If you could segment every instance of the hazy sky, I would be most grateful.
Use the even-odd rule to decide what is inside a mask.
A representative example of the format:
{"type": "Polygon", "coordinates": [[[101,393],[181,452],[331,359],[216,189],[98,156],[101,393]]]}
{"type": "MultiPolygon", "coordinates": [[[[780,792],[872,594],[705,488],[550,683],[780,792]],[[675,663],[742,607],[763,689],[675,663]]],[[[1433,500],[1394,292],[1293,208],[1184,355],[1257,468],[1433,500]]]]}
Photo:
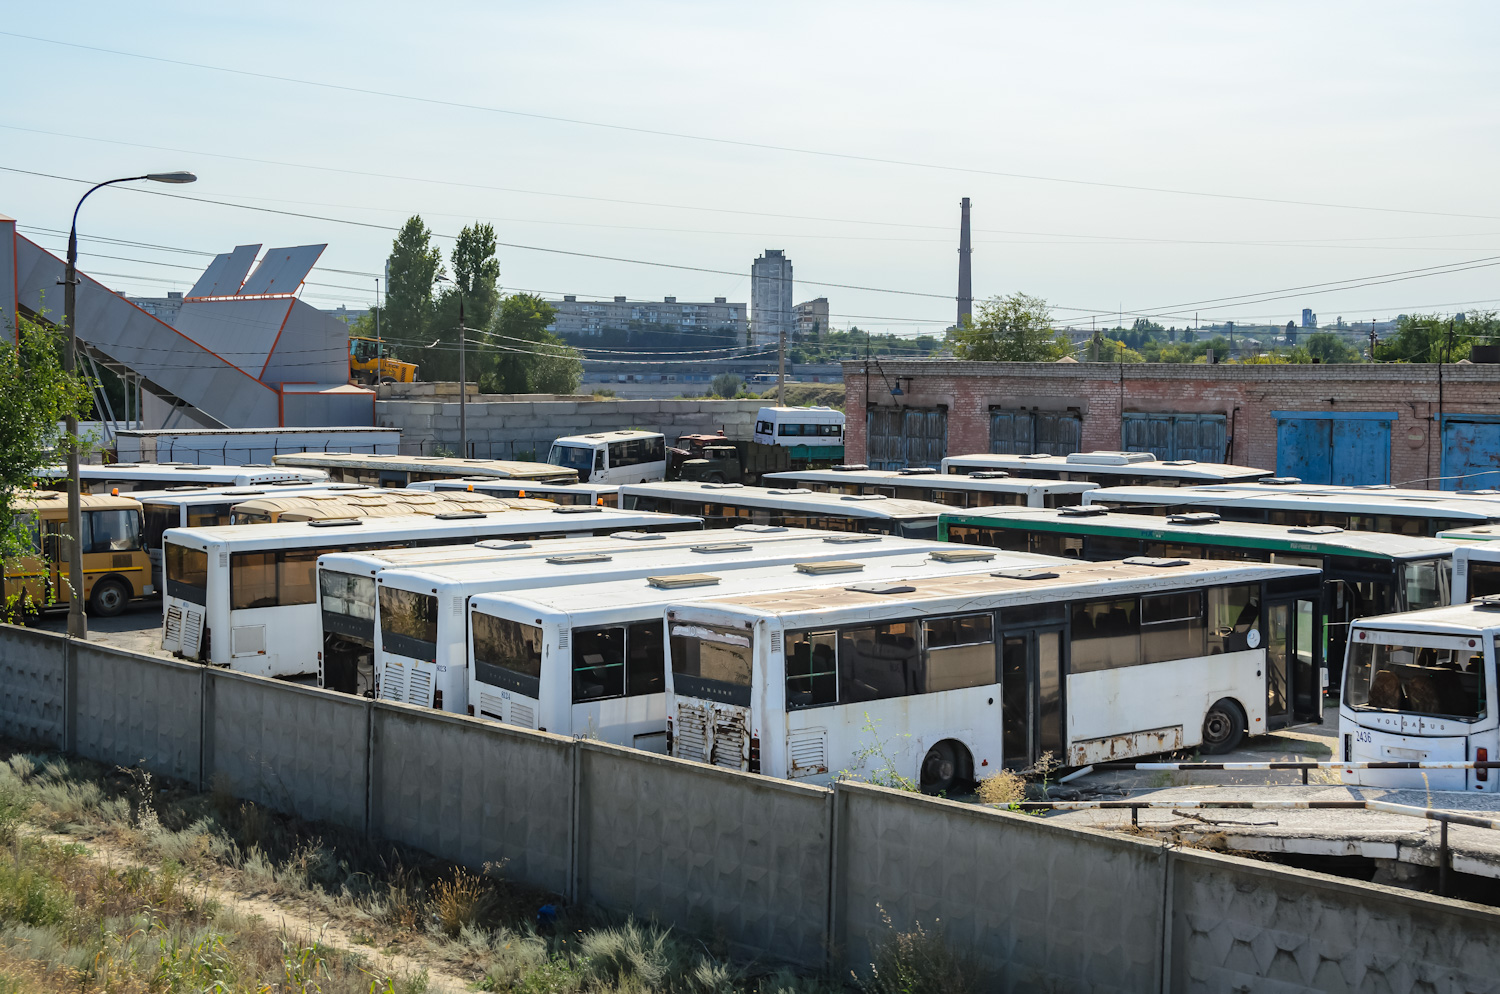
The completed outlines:
{"type": "MultiPolygon", "coordinates": [[[[1162,322],[1288,320],[1310,305],[1323,320],[1500,306],[1496,27],[1494,4],[912,3],[611,3],[365,4],[31,3],[9,5],[0,30],[241,71],[229,73],[0,35],[6,98],[0,106],[0,166],[92,180],[167,168],[197,171],[196,186],[154,190],[361,223],[338,223],[112,190],[94,195],[81,220],[85,269],[134,294],[187,288],[207,257],[89,240],[98,236],[215,253],[241,243],[330,243],[304,297],[319,306],[368,305],[395,227],[414,212],[445,236],[478,218],[495,224],[501,247],[502,286],[556,295],[748,299],[750,261],[769,246],[793,258],[799,300],[826,294],[838,325],[935,332],[953,321],[959,198],[974,200],[976,297],[1022,290],[1050,300],[1059,320],[1088,326],[1091,314],[1163,313],[1162,322]],[[1341,291],[1262,292],[1350,280],[1486,259],[1480,268],[1341,291]],[[424,98],[412,100],[255,77],[251,72],[424,98]],[[553,249],[719,271],[711,273],[537,251],[553,249]],[[1193,302],[1258,293],[1224,307],[1193,302]]],[[[0,207],[47,247],[61,250],[69,214],[82,186],[0,170],[0,207]]]]}

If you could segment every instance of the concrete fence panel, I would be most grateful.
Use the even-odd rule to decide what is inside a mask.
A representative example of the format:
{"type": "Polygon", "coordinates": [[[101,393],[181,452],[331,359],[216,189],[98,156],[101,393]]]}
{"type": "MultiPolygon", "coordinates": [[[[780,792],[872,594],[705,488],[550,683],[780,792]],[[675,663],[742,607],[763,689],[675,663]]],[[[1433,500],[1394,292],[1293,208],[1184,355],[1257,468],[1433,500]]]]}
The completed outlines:
{"type": "Polygon", "coordinates": [[[656,916],[691,931],[723,937],[739,953],[815,966],[826,961],[830,860],[830,791],[752,776],[590,741],[579,742],[580,780],[578,864],[579,898],[619,912],[656,916]]]}
{"type": "Polygon", "coordinates": [[[842,783],[835,789],[837,853],[834,935],[848,968],[864,971],[871,961],[873,944],[891,927],[905,932],[919,923],[926,929],[939,929],[952,948],[971,952],[1003,991],[1058,990],[1129,993],[1158,990],[1166,861],[1163,849],[1131,838],[1049,824],[1028,816],[859,784],[842,783]]]}
{"type": "Polygon", "coordinates": [[[570,890],[574,775],[572,741],[566,737],[380,701],[373,709],[371,833],[474,867],[502,861],[506,877],[564,895],[570,890]]]}
{"type": "Polygon", "coordinates": [[[1419,893],[1199,851],[1173,851],[1170,872],[1171,946],[1168,991],[1210,993],[1239,990],[1387,991],[1396,994],[1437,991],[1466,994],[1500,991],[1500,909],[1432,898],[1419,893]]]}
{"type": "Polygon", "coordinates": [[[201,704],[203,666],[138,654],[74,640],[68,646],[76,657],[76,691],[71,708],[74,732],[69,736],[73,748],[81,757],[124,766],[140,765],[158,774],[199,783],[203,727],[201,704]]]}
{"type": "Polygon", "coordinates": [[[209,785],[219,776],[235,795],[307,819],[328,821],[358,831],[366,830],[370,702],[364,699],[210,667],[204,687],[205,729],[203,784],[209,785]]]}
{"type": "Polygon", "coordinates": [[[0,735],[59,749],[65,748],[65,659],[68,642],[60,636],[11,625],[0,625],[0,735]]]}

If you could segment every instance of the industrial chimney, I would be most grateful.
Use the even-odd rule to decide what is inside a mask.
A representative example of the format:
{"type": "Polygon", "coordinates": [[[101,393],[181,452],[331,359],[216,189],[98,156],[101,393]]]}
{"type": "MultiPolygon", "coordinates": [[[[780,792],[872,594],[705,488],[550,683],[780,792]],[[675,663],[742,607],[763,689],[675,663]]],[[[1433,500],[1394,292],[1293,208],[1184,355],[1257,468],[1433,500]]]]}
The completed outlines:
{"type": "Polygon", "coordinates": [[[962,325],[972,312],[971,236],[970,225],[970,199],[966,197],[961,200],[961,231],[960,235],[957,313],[957,324],[962,325]]]}

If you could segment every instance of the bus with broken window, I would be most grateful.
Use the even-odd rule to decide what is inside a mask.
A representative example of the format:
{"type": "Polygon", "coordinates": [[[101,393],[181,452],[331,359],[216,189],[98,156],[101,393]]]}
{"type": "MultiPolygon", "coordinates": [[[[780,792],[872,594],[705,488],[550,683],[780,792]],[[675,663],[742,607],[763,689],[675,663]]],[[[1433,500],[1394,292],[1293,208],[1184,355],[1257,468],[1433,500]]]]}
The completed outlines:
{"type": "Polygon", "coordinates": [[[619,499],[623,508],[700,516],[708,527],[726,527],[747,523],[823,529],[833,531],[895,535],[911,539],[930,540],[936,537],[938,514],[947,509],[946,505],[887,497],[880,494],[853,495],[817,493],[806,487],[770,488],[727,483],[677,481],[621,486],[619,499]]]}
{"type": "Polygon", "coordinates": [[[667,738],[663,612],[669,604],[827,585],[840,579],[864,582],[953,575],[993,568],[998,561],[1008,566],[1047,566],[1046,558],[887,539],[874,543],[856,543],[826,559],[816,547],[789,551],[793,555],[757,563],[686,563],[689,572],[663,568],[591,585],[473,596],[469,611],[470,709],[484,718],[567,734],[595,736],[607,742],[666,752],[667,738]],[[889,543],[904,543],[906,550],[887,555],[889,543]]]}
{"type": "Polygon", "coordinates": [[[1314,663],[1299,648],[1291,621],[1299,601],[1316,598],[1318,571],[1304,567],[1133,556],[1125,561],[1005,568],[960,576],[852,583],[671,605],[665,618],[670,660],[666,703],[672,756],[816,784],[867,764],[871,746],[878,746],[885,772],[933,794],[948,791],[1007,768],[1022,769],[1044,760],[1070,767],[1197,746],[1209,753],[1231,750],[1244,738],[1287,724],[1288,670],[1314,663]]]}
{"type": "Polygon", "coordinates": [[[411,488],[442,493],[457,490],[504,498],[532,498],[546,500],[561,504],[576,504],[618,506],[618,484],[579,483],[575,484],[532,483],[522,481],[507,481],[491,478],[469,477],[465,478],[425,481],[413,484],[411,488]]]}
{"type": "MultiPolygon", "coordinates": [[[[1346,763],[1470,763],[1500,760],[1500,710],[1497,706],[1496,654],[1500,641],[1500,596],[1487,595],[1468,603],[1356,621],[1349,641],[1344,698],[1340,704],[1339,758],[1346,763]]],[[[1500,771],[1485,769],[1361,769],[1350,767],[1341,772],[1345,784],[1406,789],[1496,792],[1500,771]]]]}
{"type": "Polygon", "coordinates": [[[1226,464],[1200,462],[1188,459],[1160,461],[1150,452],[1090,451],[1064,455],[982,453],[944,457],[939,465],[943,473],[966,474],[978,470],[1003,470],[1028,477],[1096,483],[1100,486],[1147,485],[1172,487],[1188,485],[1254,481],[1273,474],[1269,470],[1226,464]]]}
{"type": "Polygon", "coordinates": [[[547,506],[548,510],[517,510],[488,514],[476,512],[450,516],[346,517],[303,522],[172,529],[164,534],[163,649],[179,656],[273,677],[315,673],[321,628],[317,606],[315,566],[319,556],[331,552],[441,545],[497,538],[530,541],[576,534],[599,534],[666,527],[700,528],[696,519],[620,511],[612,508],[547,506]]]}
{"type": "MultiPolygon", "coordinates": [[[[1350,624],[1357,618],[1447,604],[1451,598],[1451,575],[1454,544],[1441,539],[1344,530],[1334,526],[1284,526],[1223,520],[1214,512],[1201,511],[1157,516],[1110,511],[1100,504],[1051,510],[1009,509],[986,513],[956,513],[943,516],[942,535],[950,541],[1097,561],[1137,555],[1170,556],[1311,566],[1323,571],[1323,594],[1310,605],[1299,605],[1295,623],[1299,643],[1310,644],[1319,661],[1314,673],[1327,669],[1326,691],[1337,691],[1350,624]]],[[[1296,688],[1289,701],[1315,701],[1316,707],[1299,708],[1298,720],[1317,720],[1323,698],[1315,686],[1296,688]]]]}
{"type": "Polygon", "coordinates": [[[843,465],[825,469],[811,469],[767,474],[762,478],[767,484],[778,487],[804,487],[815,492],[848,495],[878,494],[888,497],[929,502],[960,508],[996,506],[1053,507],[1080,503],[1085,492],[1097,489],[1097,484],[1012,476],[1004,470],[975,471],[967,474],[944,474],[933,468],[911,468],[899,470],[872,470],[862,465],[843,465]]]}
{"type": "Polygon", "coordinates": [[[311,469],[324,471],[331,481],[357,483],[382,487],[406,488],[418,482],[454,478],[479,476],[509,480],[529,480],[554,483],[577,483],[579,475],[572,469],[538,462],[458,458],[454,457],[304,452],[274,455],[273,460],[278,468],[311,469]]]}

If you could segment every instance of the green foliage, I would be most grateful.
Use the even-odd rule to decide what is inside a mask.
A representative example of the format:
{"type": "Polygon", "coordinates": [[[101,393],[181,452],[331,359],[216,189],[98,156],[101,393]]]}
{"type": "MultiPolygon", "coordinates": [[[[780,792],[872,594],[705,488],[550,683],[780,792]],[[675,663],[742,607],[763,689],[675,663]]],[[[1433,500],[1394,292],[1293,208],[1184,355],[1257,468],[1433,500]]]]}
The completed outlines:
{"type": "Polygon", "coordinates": [[[1455,362],[1468,357],[1473,343],[1456,321],[1435,315],[1410,315],[1399,318],[1396,334],[1385,341],[1378,341],[1374,348],[1374,358],[1380,362],[1429,363],[1434,362],[1455,362]]]}
{"type": "Polygon", "coordinates": [[[930,335],[904,337],[889,333],[871,333],[855,327],[845,331],[826,331],[816,338],[793,342],[788,348],[788,361],[797,364],[839,361],[866,355],[911,358],[923,358],[939,350],[945,344],[942,340],[930,335]]]}
{"type": "MultiPolygon", "coordinates": [[[[395,239],[388,261],[388,279],[385,310],[382,316],[382,332],[384,336],[411,344],[431,340],[426,338],[434,317],[433,286],[441,267],[441,253],[430,244],[431,232],[418,215],[407,220],[395,239]]],[[[429,363],[424,355],[423,366],[429,363]]]]}
{"type": "Polygon", "coordinates": [[[18,322],[20,340],[17,348],[0,346],[0,381],[8,386],[0,395],[0,562],[9,562],[32,551],[31,537],[27,529],[16,522],[15,499],[20,492],[30,487],[34,476],[66,451],[60,424],[66,416],[86,417],[92,404],[90,381],[79,375],[70,375],[63,369],[61,332],[21,315],[18,322]]]}
{"type": "Polygon", "coordinates": [[[1302,346],[1311,356],[1323,363],[1352,363],[1361,361],[1361,356],[1358,350],[1343,338],[1334,333],[1325,331],[1311,333],[1303,340],[1302,346]]]}
{"type": "Polygon", "coordinates": [[[1071,348],[1066,338],[1052,329],[1050,312],[1045,300],[1021,293],[996,297],[979,305],[977,319],[971,319],[948,334],[957,358],[978,361],[1055,361],[1069,354],[1071,348]]]}
{"type": "MultiPolygon", "coordinates": [[[[838,779],[860,780],[877,785],[914,793],[920,792],[920,787],[915,781],[899,772],[891,752],[889,740],[882,739],[879,732],[879,721],[865,711],[863,730],[864,736],[853,754],[855,768],[839,771],[838,779]]],[[[909,739],[909,734],[902,733],[898,738],[909,739]]]]}
{"type": "MultiPolygon", "coordinates": [[[[436,340],[436,346],[425,350],[421,362],[421,375],[428,380],[457,380],[459,376],[459,315],[461,303],[466,329],[485,329],[493,322],[500,296],[498,282],[500,271],[496,256],[496,237],[492,225],[477,223],[462,229],[450,254],[453,282],[443,282],[434,307],[428,342],[436,340]]],[[[466,374],[470,382],[480,381],[484,372],[497,362],[496,350],[480,336],[469,334],[467,343],[466,374]]]]}
{"type": "Polygon", "coordinates": [[[946,942],[940,929],[926,930],[919,921],[910,931],[897,931],[888,913],[881,907],[881,914],[887,929],[876,944],[868,975],[857,980],[860,989],[868,994],[967,994],[987,989],[975,964],[965,955],[955,952],[946,942]]]}
{"type": "Polygon", "coordinates": [[[744,381],[738,374],[728,372],[715,375],[711,385],[713,395],[723,398],[733,398],[739,393],[744,381]]]}
{"type": "Polygon", "coordinates": [[[577,390],[582,378],[582,365],[578,353],[546,328],[555,319],[556,309],[540,298],[529,294],[512,294],[502,300],[490,329],[489,341],[493,343],[492,352],[484,359],[489,368],[480,378],[483,392],[504,394],[535,393],[571,394],[577,390]]]}

